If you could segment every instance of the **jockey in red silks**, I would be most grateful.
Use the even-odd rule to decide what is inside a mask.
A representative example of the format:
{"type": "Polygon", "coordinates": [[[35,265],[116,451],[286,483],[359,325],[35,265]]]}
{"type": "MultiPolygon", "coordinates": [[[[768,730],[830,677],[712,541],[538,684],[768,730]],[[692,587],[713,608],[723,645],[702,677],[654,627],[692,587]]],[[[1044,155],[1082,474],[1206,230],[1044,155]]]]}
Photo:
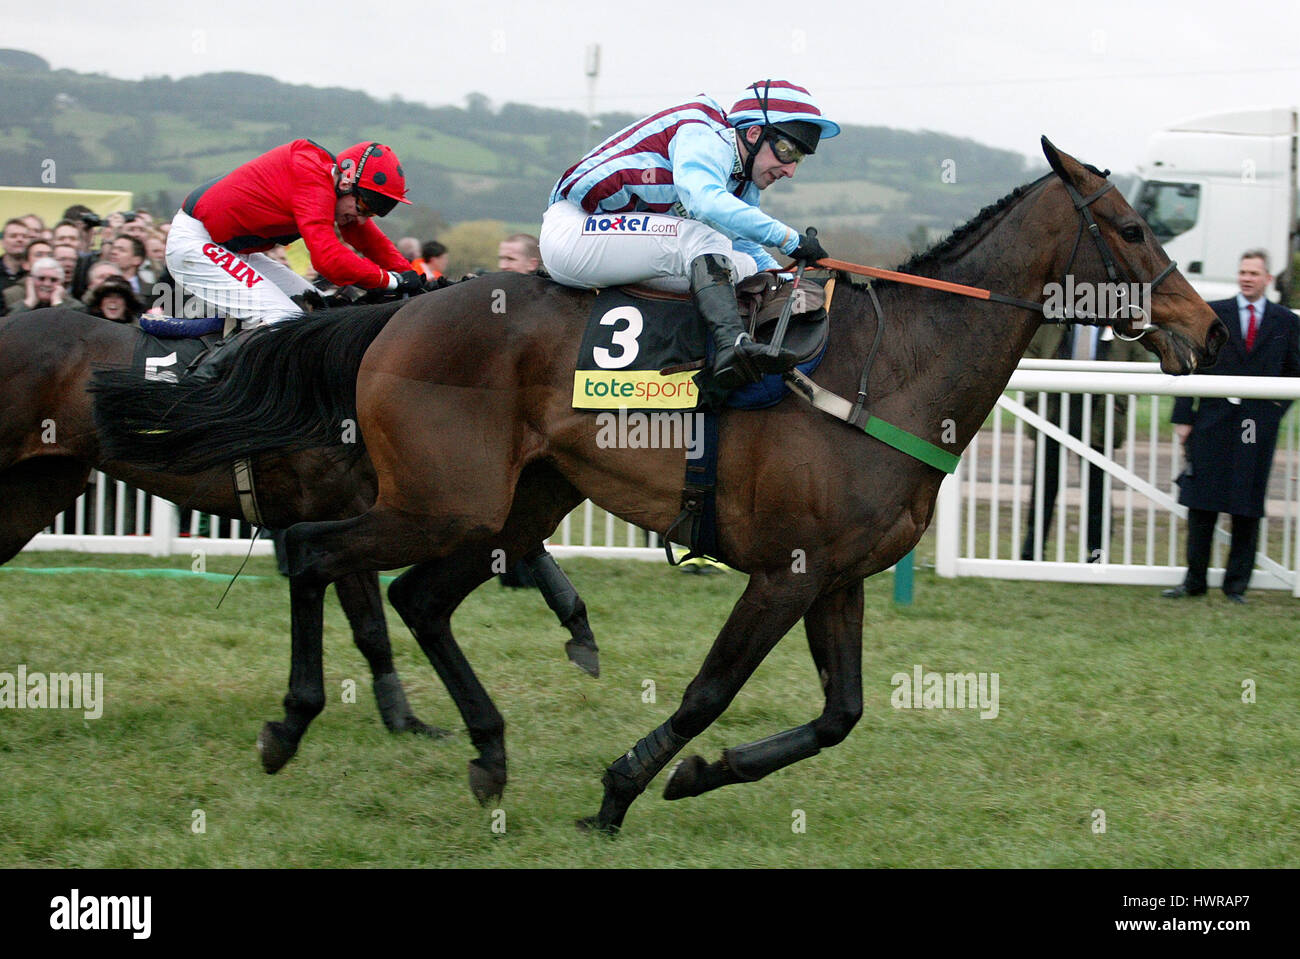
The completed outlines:
{"type": "Polygon", "coordinates": [[[261,252],[303,238],[316,272],[334,284],[417,294],[427,288],[423,278],[370,219],[390,212],[399,203],[408,203],[404,170],[392,149],[376,142],[355,144],[336,157],[310,140],[299,139],[277,148],[192,191],[173,220],[166,247],[166,264],[179,287],[245,328],[298,316],[302,308],[292,299],[313,290],[309,282],[261,252]]]}
{"type": "Polygon", "coordinates": [[[777,263],[763,247],[771,247],[805,261],[827,256],[815,237],[804,235],[759,210],[759,193],[778,179],[794,176],[797,163],[814,152],[820,140],[838,135],[840,126],[825,118],[807,90],[787,81],[769,80],[752,83],[728,112],[706,96],[643,119],[610,137],[563,174],[553,190],[539,238],[544,267],[557,282],[574,287],[600,287],[634,283],[690,292],[715,344],[714,379],[720,389],[730,390],[795,365],[792,352],[772,353],[752,340],[741,322],[733,283],[760,270],[776,268],[777,263]]]}

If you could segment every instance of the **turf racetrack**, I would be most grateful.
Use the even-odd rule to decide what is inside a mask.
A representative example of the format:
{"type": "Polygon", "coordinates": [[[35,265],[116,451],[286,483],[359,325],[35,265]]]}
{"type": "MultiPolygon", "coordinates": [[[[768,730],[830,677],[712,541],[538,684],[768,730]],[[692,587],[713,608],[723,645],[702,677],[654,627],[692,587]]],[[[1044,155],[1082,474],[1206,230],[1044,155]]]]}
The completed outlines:
{"type": "MultiPolygon", "coordinates": [[[[511,781],[498,808],[480,809],[468,792],[465,763],[474,754],[451,702],[410,636],[389,611],[397,665],[417,716],[457,731],[439,742],[388,734],[377,716],[364,663],[331,594],[326,609],[325,664],[328,705],[307,735],[298,756],[276,777],[262,773],[253,744],[263,721],[280,717],[289,661],[287,583],[259,558],[216,610],[225,584],[210,577],[147,578],[114,573],[42,574],[0,570],[0,673],[103,673],[102,717],[88,720],[75,709],[0,709],[0,867],[635,867],[1269,867],[1300,862],[1300,795],[1293,758],[1300,753],[1296,601],[1285,594],[1254,592],[1247,607],[1230,606],[1218,593],[1197,602],[1162,601],[1156,589],[940,580],[921,570],[913,608],[894,607],[889,575],[868,581],[864,641],[865,715],[844,744],[762,780],[675,803],[662,801],[663,773],[632,809],[617,841],[578,833],[572,822],[597,810],[604,766],[670,715],[744,583],[741,575],[688,576],[653,563],[593,560],[563,561],[588,605],[602,657],[602,678],[593,681],[566,663],[563,632],[534,590],[504,590],[493,580],[472,596],[452,623],[467,655],[506,718],[511,781]],[[997,716],[982,720],[979,708],[901,708],[901,675],[919,667],[925,672],[998,674],[997,716]]],[[[823,698],[800,626],[779,645],[719,722],[686,749],[714,761],[722,750],[814,719],[823,698]]],[[[189,568],[189,560],[40,553],[20,556],[10,567],[189,568]]],[[[238,560],[212,559],[208,571],[231,573],[238,560]]]]}

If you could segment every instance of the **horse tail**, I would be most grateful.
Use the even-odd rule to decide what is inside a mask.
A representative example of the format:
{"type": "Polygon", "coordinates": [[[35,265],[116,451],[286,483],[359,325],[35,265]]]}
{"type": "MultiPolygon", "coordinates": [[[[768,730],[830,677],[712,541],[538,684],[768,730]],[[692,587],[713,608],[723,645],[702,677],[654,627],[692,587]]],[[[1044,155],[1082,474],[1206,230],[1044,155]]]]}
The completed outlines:
{"type": "Polygon", "coordinates": [[[94,418],[105,460],[127,463],[151,470],[195,473],[260,453],[338,446],[358,457],[364,449],[356,429],[356,377],[365,351],[404,301],[379,305],[345,307],[257,329],[233,356],[217,380],[196,383],[159,381],[135,370],[99,370],[92,376],[94,418]]]}

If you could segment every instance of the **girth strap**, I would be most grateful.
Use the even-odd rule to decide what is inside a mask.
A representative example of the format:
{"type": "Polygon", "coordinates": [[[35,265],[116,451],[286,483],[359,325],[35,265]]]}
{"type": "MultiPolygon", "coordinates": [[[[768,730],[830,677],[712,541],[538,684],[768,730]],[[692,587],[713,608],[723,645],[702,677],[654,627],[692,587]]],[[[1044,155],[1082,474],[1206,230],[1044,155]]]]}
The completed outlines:
{"type": "Polygon", "coordinates": [[[257,501],[254,485],[253,472],[250,459],[244,458],[235,462],[232,468],[235,491],[241,512],[246,521],[256,526],[265,526],[257,501]]]}
{"type": "Polygon", "coordinates": [[[666,557],[670,565],[677,566],[689,559],[706,556],[722,561],[717,538],[716,496],[719,426],[719,415],[713,408],[707,407],[700,410],[704,423],[703,449],[695,464],[688,457],[681,500],[682,510],[664,534],[664,545],[666,557]],[[684,523],[686,532],[685,541],[689,551],[681,560],[674,560],[672,548],[672,534],[684,523]]]}

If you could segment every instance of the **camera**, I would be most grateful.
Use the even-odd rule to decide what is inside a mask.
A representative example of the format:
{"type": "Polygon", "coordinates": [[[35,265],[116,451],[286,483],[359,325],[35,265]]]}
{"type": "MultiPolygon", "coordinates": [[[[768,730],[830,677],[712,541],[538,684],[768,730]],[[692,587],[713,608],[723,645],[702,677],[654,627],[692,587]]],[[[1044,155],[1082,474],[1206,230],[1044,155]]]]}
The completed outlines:
{"type": "Polygon", "coordinates": [[[123,218],[124,222],[133,222],[136,218],[136,213],[128,211],[121,214],[123,218]]]}
{"type": "Polygon", "coordinates": [[[96,214],[89,212],[80,213],[80,219],[82,223],[89,227],[99,227],[104,224],[104,220],[96,214]]]}

